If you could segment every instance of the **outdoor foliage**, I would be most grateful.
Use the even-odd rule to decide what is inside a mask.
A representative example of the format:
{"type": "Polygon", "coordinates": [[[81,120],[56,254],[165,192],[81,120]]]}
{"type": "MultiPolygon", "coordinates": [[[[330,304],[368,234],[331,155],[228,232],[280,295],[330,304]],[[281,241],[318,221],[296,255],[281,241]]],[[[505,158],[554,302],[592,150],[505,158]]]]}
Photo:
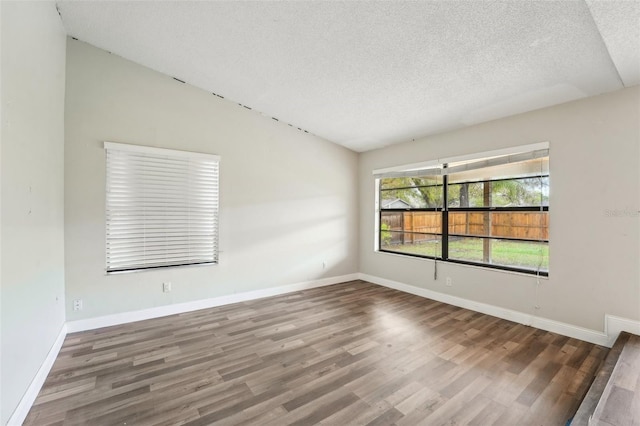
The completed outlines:
{"type": "Polygon", "coordinates": [[[387,223],[382,223],[380,227],[381,230],[380,235],[381,240],[380,242],[382,246],[386,246],[390,244],[391,243],[392,237],[391,233],[390,231],[389,233],[390,227],[387,223]]]}
{"type": "Polygon", "coordinates": [[[413,178],[390,178],[381,180],[381,195],[383,200],[391,200],[398,199],[403,201],[414,208],[434,208],[442,206],[442,202],[443,192],[441,184],[441,179],[413,178]],[[386,188],[394,188],[389,190],[386,188]]]}

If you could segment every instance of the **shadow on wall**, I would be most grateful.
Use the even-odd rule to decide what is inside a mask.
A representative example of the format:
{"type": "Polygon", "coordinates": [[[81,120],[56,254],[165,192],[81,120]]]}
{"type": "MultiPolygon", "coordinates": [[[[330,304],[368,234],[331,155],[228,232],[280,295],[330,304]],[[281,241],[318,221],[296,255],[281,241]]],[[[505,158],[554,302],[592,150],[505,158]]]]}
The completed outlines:
{"type": "Polygon", "coordinates": [[[258,204],[236,208],[222,209],[220,242],[221,256],[221,264],[225,263],[241,275],[246,275],[239,282],[258,279],[256,273],[267,268],[273,270],[279,278],[279,284],[307,281],[320,278],[357,272],[349,269],[349,257],[353,257],[353,252],[357,244],[355,224],[351,224],[349,218],[344,212],[348,210],[343,199],[336,197],[311,197],[302,199],[258,204]]]}

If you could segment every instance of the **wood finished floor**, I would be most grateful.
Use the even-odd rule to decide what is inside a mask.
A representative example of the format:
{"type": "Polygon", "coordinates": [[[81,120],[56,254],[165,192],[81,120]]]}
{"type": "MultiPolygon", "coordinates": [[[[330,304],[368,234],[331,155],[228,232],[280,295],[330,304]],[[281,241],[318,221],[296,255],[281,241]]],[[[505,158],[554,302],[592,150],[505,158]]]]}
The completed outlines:
{"type": "Polygon", "coordinates": [[[640,426],[640,336],[623,332],[620,337],[624,345],[616,362],[593,415],[591,424],[595,426],[615,426],[619,425],[640,426]]]}
{"type": "Polygon", "coordinates": [[[355,281],[259,300],[68,335],[58,357],[24,424],[28,425],[73,424],[105,425],[306,425],[316,424],[335,425],[564,425],[574,413],[608,349],[599,346],[360,281],[355,281]]]}

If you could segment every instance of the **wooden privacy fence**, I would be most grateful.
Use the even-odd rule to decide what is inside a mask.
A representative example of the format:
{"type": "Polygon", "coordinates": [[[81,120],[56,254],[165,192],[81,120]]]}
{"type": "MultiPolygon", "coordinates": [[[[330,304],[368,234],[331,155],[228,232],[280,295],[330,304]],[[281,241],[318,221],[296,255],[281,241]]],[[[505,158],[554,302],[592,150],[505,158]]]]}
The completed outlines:
{"type": "Polygon", "coordinates": [[[497,238],[510,238],[536,240],[548,240],[548,212],[449,212],[449,234],[455,234],[485,236],[489,236],[497,238]],[[486,231],[490,228],[490,232],[486,231]]]}
{"type": "Polygon", "coordinates": [[[389,231],[396,231],[391,233],[389,244],[405,244],[439,239],[439,236],[429,234],[437,234],[441,232],[442,216],[440,212],[389,212],[383,213],[382,220],[382,224],[386,224],[389,231]]]}
{"type": "MultiPolygon", "coordinates": [[[[449,234],[468,236],[487,236],[495,238],[508,238],[534,240],[548,240],[548,212],[449,212],[449,234]]],[[[392,232],[390,244],[401,243],[406,244],[434,239],[438,237],[431,235],[421,235],[421,233],[440,233],[442,222],[442,214],[438,212],[421,212],[383,212],[381,223],[387,225],[382,228],[392,232]]]]}

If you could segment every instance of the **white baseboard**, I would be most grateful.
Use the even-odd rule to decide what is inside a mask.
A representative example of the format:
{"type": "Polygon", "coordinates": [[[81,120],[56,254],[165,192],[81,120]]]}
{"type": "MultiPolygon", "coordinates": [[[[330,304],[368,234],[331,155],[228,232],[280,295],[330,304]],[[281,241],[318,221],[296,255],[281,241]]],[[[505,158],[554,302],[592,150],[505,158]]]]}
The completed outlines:
{"type": "Polygon", "coordinates": [[[16,408],[10,417],[7,423],[8,426],[16,425],[20,425],[24,422],[48,375],[56,359],[61,348],[67,333],[67,327],[65,323],[62,327],[54,343],[48,352],[46,357],[16,408]]]}
{"type": "Polygon", "coordinates": [[[610,340],[608,335],[604,333],[552,320],[539,317],[529,314],[454,296],[386,279],[361,273],[359,275],[360,279],[383,286],[456,306],[519,323],[555,333],[600,345],[611,347],[613,342],[609,343],[610,340]]]}
{"type": "Polygon", "coordinates": [[[608,346],[612,347],[620,332],[624,331],[638,335],[640,335],[640,321],[636,321],[611,315],[605,315],[605,331],[608,337],[608,346]]]}
{"type": "Polygon", "coordinates": [[[67,322],[67,329],[69,333],[89,330],[160,317],[187,312],[267,297],[318,287],[325,286],[358,279],[358,273],[350,274],[270,288],[222,296],[218,297],[139,310],[86,319],[67,322]]]}
{"type": "Polygon", "coordinates": [[[609,339],[606,333],[569,324],[541,317],[534,317],[531,326],[554,333],[574,338],[602,346],[610,347],[613,345],[608,343],[609,339]]]}

